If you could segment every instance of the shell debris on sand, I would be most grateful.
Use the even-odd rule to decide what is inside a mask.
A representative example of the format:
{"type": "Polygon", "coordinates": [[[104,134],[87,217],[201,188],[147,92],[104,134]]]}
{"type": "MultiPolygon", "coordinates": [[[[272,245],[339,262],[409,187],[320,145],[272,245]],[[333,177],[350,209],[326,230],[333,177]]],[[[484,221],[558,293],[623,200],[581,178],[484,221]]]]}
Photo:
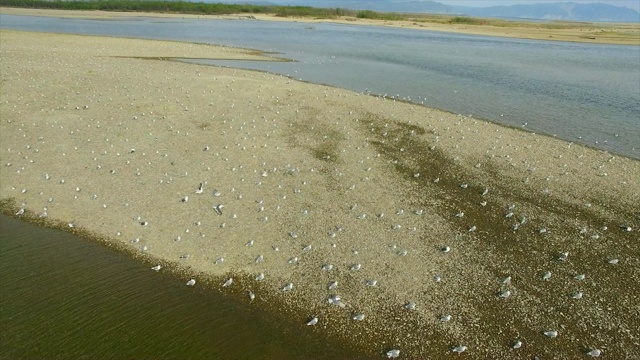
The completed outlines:
{"type": "Polygon", "coordinates": [[[516,336],[541,358],[586,356],[587,351],[566,345],[567,339],[588,338],[611,358],[640,357],[633,335],[623,330],[640,328],[640,323],[629,312],[640,300],[637,260],[628,250],[635,247],[640,223],[637,212],[640,166],[638,161],[466,116],[447,113],[386,97],[299,82],[280,75],[159,60],[143,60],[135,57],[243,58],[270,60],[245,50],[186,43],[50,34],[0,30],[2,41],[0,83],[0,156],[2,167],[1,198],[7,200],[8,215],[27,219],[38,213],[49,225],[60,221],[67,232],[88,232],[131,251],[135,257],[176,273],[198,287],[212,287],[272,312],[287,312],[295,325],[310,331],[321,329],[371,356],[384,357],[393,345],[405,358],[441,358],[462,342],[471,349],[460,355],[472,358],[510,358],[516,336]],[[305,327],[302,320],[310,314],[322,320],[313,328],[305,327]],[[552,340],[540,332],[552,329],[563,334],[552,340]],[[446,313],[451,321],[438,321],[446,313]]]}

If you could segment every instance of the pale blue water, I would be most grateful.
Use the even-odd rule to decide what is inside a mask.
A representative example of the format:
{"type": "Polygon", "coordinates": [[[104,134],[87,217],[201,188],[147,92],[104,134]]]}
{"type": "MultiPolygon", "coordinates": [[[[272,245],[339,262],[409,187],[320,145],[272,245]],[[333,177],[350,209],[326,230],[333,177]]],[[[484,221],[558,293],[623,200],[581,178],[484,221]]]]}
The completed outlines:
{"type": "Polygon", "coordinates": [[[245,62],[210,62],[214,64],[250,68],[284,74],[307,81],[408,99],[428,106],[552,135],[634,158],[640,159],[640,46],[628,46],[538,41],[441,33],[417,30],[357,26],[323,23],[310,25],[305,23],[199,19],[161,19],[135,18],[124,20],[92,20],[0,15],[0,27],[5,28],[39,31],[165,39],[227,45],[276,52],[278,56],[297,60],[285,63],[245,62]]]}

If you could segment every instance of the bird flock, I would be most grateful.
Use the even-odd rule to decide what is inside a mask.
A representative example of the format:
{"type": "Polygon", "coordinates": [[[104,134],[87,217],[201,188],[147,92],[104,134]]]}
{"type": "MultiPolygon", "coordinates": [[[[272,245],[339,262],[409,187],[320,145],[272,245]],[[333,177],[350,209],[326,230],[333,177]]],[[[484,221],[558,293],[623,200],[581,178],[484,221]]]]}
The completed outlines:
{"type": "MultiPolygon", "coordinates": [[[[149,258],[164,259],[151,270],[173,269],[184,274],[186,287],[201,286],[192,269],[218,275],[220,292],[242,287],[242,297],[256,306],[277,300],[293,306],[304,331],[333,331],[345,334],[369,334],[358,339],[388,358],[464,353],[479,358],[516,351],[548,354],[554,351],[596,357],[619,350],[611,331],[584,341],[580,348],[567,348],[562,338],[586,334],[577,324],[586,315],[599,325],[626,324],[617,306],[625,306],[639,299],[631,287],[619,305],[608,302],[616,296],[608,278],[632,282],[634,260],[610,242],[627,241],[637,235],[637,218],[613,219],[598,213],[605,205],[601,197],[574,198],[576,190],[561,187],[572,172],[591,171],[590,181],[603,181],[603,172],[617,173],[614,157],[596,154],[587,159],[576,157],[591,151],[577,146],[556,149],[557,162],[568,162],[568,166],[551,167],[533,155],[541,137],[516,133],[477,120],[354,93],[295,82],[285,77],[227,69],[89,57],[82,63],[71,55],[42,54],[56,69],[76,65],[96,69],[92,76],[70,71],[56,75],[70,93],[45,93],[49,78],[42,70],[24,77],[32,63],[11,60],[11,71],[2,73],[3,93],[15,92],[2,103],[2,196],[16,198],[18,218],[28,210],[43,218],[65,219],[71,229],[78,226],[106,235],[149,258]],[[501,334],[494,337],[475,319],[489,313],[501,334]],[[467,155],[469,143],[485,150],[479,159],[467,155]],[[573,211],[575,215],[548,215],[552,206],[573,211]],[[611,313],[595,309],[597,298],[606,300],[611,313]],[[506,174],[493,179],[484,168],[501,168],[506,174]],[[562,308],[566,320],[558,319],[550,308],[562,308]],[[109,78],[117,70],[126,81],[109,78]],[[432,343],[425,337],[432,332],[438,333],[432,343]],[[35,91],[37,99],[28,98],[26,90],[35,91]]],[[[631,179],[617,188],[626,194],[631,179]]]]}

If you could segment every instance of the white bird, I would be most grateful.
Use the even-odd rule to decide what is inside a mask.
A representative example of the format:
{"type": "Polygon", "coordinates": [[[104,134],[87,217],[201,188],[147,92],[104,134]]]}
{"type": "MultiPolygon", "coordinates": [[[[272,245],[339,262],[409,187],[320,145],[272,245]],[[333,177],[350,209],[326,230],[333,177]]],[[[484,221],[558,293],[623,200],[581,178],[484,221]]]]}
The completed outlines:
{"type": "Polygon", "coordinates": [[[443,322],[447,322],[451,320],[452,316],[450,315],[444,315],[439,318],[439,321],[443,322]]]}
{"type": "Polygon", "coordinates": [[[254,240],[252,240],[248,241],[245,245],[245,246],[250,247],[252,247],[254,244],[254,240]]]}
{"type": "Polygon", "coordinates": [[[404,307],[409,310],[415,310],[416,308],[416,303],[412,302],[406,303],[404,307]]]}
{"type": "Polygon", "coordinates": [[[185,284],[188,286],[194,286],[196,282],[196,280],[195,279],[191,279],[185,284]]]}
{"type": "Polygon", "coordinates": [[[569,253],[570,252],[564,252],[559,254],[558,260],[562,261],[566,261],[568,259],[569,253]]]}
{"type": "Polygon", "coordinates": [[[586,276],[584,275],[586,274],[579,274],[574,276],[574,279],[579,281],[584,280],[586,276]]]}
{"type": "Polygon", "coordinates": [[[523,344],[522,341],[518,340],[513,344],[512,348],[515,349],[517,349],[521,348],[523,344]]]}
{"type": "Polygon", "coordinates": [[[23,215],[25,211],[25,209],[24,208],[20,208],[16,213],[15,215],[18,216],[23,215]]]}
{"type": "Polygon", "coordinates": [[[200,183],[199,186],[195,192],[197,194],[202,194],[204,191],[203,187],[203,183],[200,183]]]}
{"type": "Polygon", "coordinates": [[[341,301],[341,297],[338,295],[334,295],[330,297],[329,296],[328,302],[331,304],[339,306],[342,308],[344,308],[347,306],[341,301]]]}
{"type": "Polygon", "coordinates": [[[186,196],[182,198],[181,201],[182,202],[187,202],[188,200],[188,196],[186,196]]]}
{"type": "Polygon", "coordinates": [[[457,353],[459,354],[467,350],[467,346],[461,345],[453,348],[452,351],[457,353]]]}
{"type": "Polygon", "coordinates": [[[224,261],[224,257],[219,257],[215,260],[214,264],[218,265],[223,263],[224,261]]]}
{"type": "Polygon", "coordinates": [[[306,323],[306,325],[311,326],[316,325],[318,323],[318,319],[317,317],[313,317],[311,320],[306,323]]]}
{"type": "Polygon", "coordinates": [[[443,253],[447,253],[451,251],[451,248],[448,246],[444,246],[446,247],[441,248],[441,250],[443,253]]]}
{"type": "Polygon", "coordinates": [[[470,227],[468,231],[471,232],[473,232],[477,229],[475,225],[471,227],[470,227]]]}
{"type": "Polygon", "coordinates": [[[293,287],[293,283],[289,283],[283,287],[282,290],[283,291],[288,292],[286,291],[291,291],[293,287]]]}
{"type": "Polygon", "coordinates": [[[618,264],[619,260],[616,258],[612,259],[607,262],[610,264],[614,264],[612,265],[618,264]]]}
{"type": "Polygon", "coordinates": [[[455,216],[459,218],[465,217],[464,216],[464,212],[460,212],[455,215],[455,216]]]}
{"type": "Polygon", "coordinates": [[[360,321],[364,320],[365,316],[364,314],[356,314],[351,318],[354,320],[360,321]]]}
{"type": "Polygon", "coordinates": [[[508,298],[511,294],[512,293],[508,290],[504,290],[506,291],[502,291],[499,296],[502,298],[508,298]]]}
{"type": "Polygon", "coordinates": [[[502,283],[505,285],[509,285],[511,282],[511,276],[506,277],[505,279],[503,279],[502,283]]]}
{"type": "Polygon", "coordinates": [[[595,357],[599,357],[602,353],[603,352],[599,349],[593,349],[588,352],[587,353],[588,356],[595,357]]]}
{"type": "Polygon", "coordinates": [[[373,287],[377,285],[377,280],[368,280],[366,284],[368,286],[373,287]]]}
{"type": "Polygon", "coordinates": [[[230,278],[226,280],[222,286],[224,287],[228,287],[232,285],[233,281],[233,280],[234,279],[230,278]]]}
{"type": "Polygon", "coordinates": [[[396,349],[391,349],[393,350],[389,350],[386,354],[387,358],[396,358],[400,356],[400,350],[396,349]]]}
{"type": "Polygon", "coordinates": [[[264,280],[265,276],[262,272],[258,274],[255,278],[256,281],[260,281],[264,280]]]}
{"type": "Polygon", "coordinates": [[[214,210],[220,215],[222,215],[222,208],[225,206],[221,204],[217,204],[219,205],[214,206],[214,210]]]}
{"type": "Polygon", "coordinates": [[[289,259],[288,263],[291,264],[297,264],[298,262],[298,257],[291,257],[293,258],[289,259]]]}
{"type": "Polygon", "coordinates": [[[157,265],[151,268],[151,269],[155,271],[159,271],[162,267],[161,265],[157,265]]]}
{"type": "Polygon", "coordinates": [[[335,290],[337,288],[338,284],[338,282],[336,281],[331,281],[329,284],[328,289],[331,290],[335,290]]]}
{"type": "Polygon", "coordinates": [[[255,299],[255,295],[252,291],[248,291],[248,295],[250,299],[250,301],[253,301],[255,299]]]}
{"type": "Polygon", "coordinates": [[[549,280],[551,278],[552,274],[550,271],[548,271],[543,275],[542,280],[548,281],[546,280],[549,280]]]}
{"type": "Polygon", "coordinates": [[[553,330],[546,330],[548,331],[544,331],[544,335],[550,338],[554,338],[558,336],[559,333],[557,331],[553,330]]]}
{"type": "Polygon", "coordinates": [[[356,271],[361,269],[362,265],[360,264],[355,264],[350,267],[350,270],[352,270],[356,271]]]}
{"type": "Polygon", "coordinates": [[[582,299],[583,295],[583,293],[578,291],[578,292],[573,293],[571,297],[574,299],[582,299]]]}
{"type": "Polygon", "coordinates": [[[333,269],[334,267],[334,265],[330,264],[326,264],[322,266],[322,270],[329,271],[333,269]]]}
{"type": "Polygon", "coordinates": [[[263,255],[259,255],[257,258],[256,256],[255,263],[259,263],[263,261],[264,259],[263,255]]]}

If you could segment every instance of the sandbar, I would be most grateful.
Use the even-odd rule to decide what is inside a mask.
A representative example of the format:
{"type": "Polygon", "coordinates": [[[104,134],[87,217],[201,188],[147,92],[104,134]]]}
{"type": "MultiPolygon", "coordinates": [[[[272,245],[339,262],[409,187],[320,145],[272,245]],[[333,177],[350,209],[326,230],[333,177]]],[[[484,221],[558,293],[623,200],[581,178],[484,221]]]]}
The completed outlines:
{"type": "Polygon", "coordinates": [[[595,348],[612,358],[637,358],[640,321],[640,257],[637,244],[640,221],[640,161],[526,131],[382,97],[308,83],[268,73],[170,61],[174,57],[271,59],[251,50],[179,42],[36,33],[2,30],[0,34],[0,196],[6,214],[85,235],[127,252],[151,266],[160,264],[186,284],[192,277],[198,286],[212,287],[291,320],[298,331],[318,331],[374,357],[384,358],[387,351],[399,349],[403,359],[443,358],[462,345],[468,358],[576,358],[595,348]],[[524,344],[520,349],[511,349],[518,340],[524,344]],[[314,316],[318,324],[305,325],[314,316]]]}

